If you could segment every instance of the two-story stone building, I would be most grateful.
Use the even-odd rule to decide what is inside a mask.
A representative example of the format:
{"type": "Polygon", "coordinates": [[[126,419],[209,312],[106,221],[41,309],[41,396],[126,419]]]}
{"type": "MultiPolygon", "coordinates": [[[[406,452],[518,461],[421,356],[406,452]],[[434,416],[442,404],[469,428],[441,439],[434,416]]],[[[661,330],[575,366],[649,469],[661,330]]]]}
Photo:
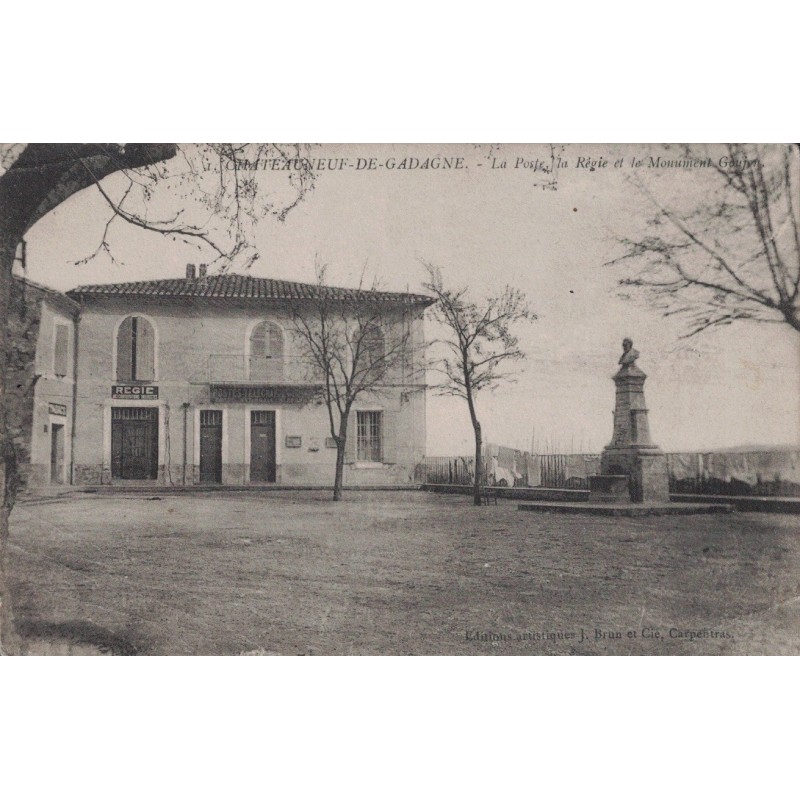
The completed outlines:
{"type": "Polygon", "coordinates": [[[11,287],[10,310],[7,326],[11,343],[6,390],[9,403],[9,424],[19,461],[19,473],[24,485],[66,484],[70,483],[74,416],[76,323],[79,307],[77,303],[60,293],[15,275],[11,287]]]}
{"type": "Polygon", "coordinates": [[[175,485],[207,484],[332,484],[336,452],[325,407],[319,400],[315,381],[292,330],[291,313],[322,290],[332,303],[381,302],[389,324],[407,331],[409,357],[378,390],[361,395],[350,418],[344,485],[405,483],[413,480],[413,470],[425,453],[424,311],[432,300],[424,295],[350,290],[232,274],[209,276],[189,265],[185,278],[85,286],[66,293],[79,314],[74,350],[75,408],[66,417],[72,440],[64,455],[72,482],[79,484],[128,484],[141,481],[175,485]]]}

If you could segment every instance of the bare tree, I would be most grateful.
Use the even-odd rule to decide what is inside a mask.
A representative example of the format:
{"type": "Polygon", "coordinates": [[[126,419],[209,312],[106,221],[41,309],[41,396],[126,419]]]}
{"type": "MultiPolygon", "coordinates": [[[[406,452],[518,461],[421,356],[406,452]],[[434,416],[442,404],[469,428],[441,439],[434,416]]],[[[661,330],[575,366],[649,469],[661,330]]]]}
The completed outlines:
{"type": "Polygon", "coordinates": [[[16,144],[0,145],[0,492],[0,651],[13,640],[13,624],[8,586],[8,522],[19,484],[15,444],[9,430],[9,404],[6,388],[10,343],[7,327],[13,264],[23,238],[41,218],[79,192],[94,187],[106,202],[108,215],[98,248],[84,260],[104,254],[114,260],[108,237],[114,225],[123,223],[197,246],[212,254],[212,262],[224,269],[233,262],[246,267],[256,259],[249,230],[262,217],[270,214],[282,221],[313,187],[314,174],[301,146],[230,144],[180,146],[176,144],[16,144]],[[283,195],[266,192],[262,184],[274,160],[280,160],[287,186],[283,195]]]}
{"type": "Polygon", "coordinates": [[[655,165],[667,163],[673,169],[691,169],[703,191],[703,199],[687,209],[685,194],[666,201],[641,180],[635,182],[654,210],[644,234],[620,240],[626,251],[611,264],[630,263],[639,273],[621,280],[621,285],[643,290],[647,298],[666,316],[683,315],[689,320],[687,336],[742,320],[785,323],[800,333],[800,193],[800,167],[797,147],[730,144],[720,150],[693,147],[671,148],[655,165]]]}
{"type": "MultiPolygon", "coordinates": [[[[409,299],[414,300],[414,296],[380,291],[375,285],[365,290],[362,280],[356,290],[339,290],[328,286],[326,265],[318,264],[316,268],[316,281],[308,298],[296,300],[291,307],[293,335],[302,360],[308,365],[310,379],[317,384],[317,397],[326,407],[331,435],[336,445],[336,459],[333,492],[333,501],[341,500],[350,417],[354,403],[364,395],[375,395],[410,383],[417,361],[413,358],[409,299]]],[[[417,305],[427,305],[426,298],[417,296],[417,305]]]]}
{"type": "Polygon", "coordinates": [[[474,505],[481,505],[480,485],[483,453],[482,427],[477,415],[475,396],[484,389],[494,390],[501,384],[515,381],[513,373],[504,369],[511,363],[525,358],[513,329],[520,323],[534,321],[536,316],[529,307],[524,293],[507,285],[500,293],[480,302],[469,300],[467,287],[453,289],[446,287],[440,269],[428,263],[424,263],[428,276],[424,288],[432,293],[437,302],[434,308],[434,317],[446,331],[444,338],[434,339],[430,344],[442,346],[443,354],[434,360],[433,368],[441,377],[437,387],[439,393],[463,398],[467,403],[475,439],[475,470],[473,488],[474,505]]]}

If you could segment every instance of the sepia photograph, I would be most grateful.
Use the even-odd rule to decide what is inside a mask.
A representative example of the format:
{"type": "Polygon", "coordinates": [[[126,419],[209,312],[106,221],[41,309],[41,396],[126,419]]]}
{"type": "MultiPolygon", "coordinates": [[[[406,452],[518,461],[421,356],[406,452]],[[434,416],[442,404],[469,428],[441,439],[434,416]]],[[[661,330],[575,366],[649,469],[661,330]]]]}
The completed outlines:
{"type": "Polygon", "coordinates": [[[0,479],[0,647],[7,656],[800,656],[800,146],[793,144],[102,144],[0,144],[0,479]]]}

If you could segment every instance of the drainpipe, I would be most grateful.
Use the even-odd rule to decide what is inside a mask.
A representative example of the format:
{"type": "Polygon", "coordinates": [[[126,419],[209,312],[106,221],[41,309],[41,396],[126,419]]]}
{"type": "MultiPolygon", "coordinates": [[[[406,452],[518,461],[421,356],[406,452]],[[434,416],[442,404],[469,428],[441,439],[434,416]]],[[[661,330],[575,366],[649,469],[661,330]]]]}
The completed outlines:
{"type": "Polygon", "coordinates": [[[188,410],[190,405],[187,401],[182,404],[183,414],[183,449],[182,470],[183,479],[182,481],[184,487],[187,483],[186,477],[187,465],[187,440],[188,422],[187,424],[188,410]]]}
{"type": "Polygon", "coordinates": [[[69,481],[70,485],[74,485],[75,481],[74,471],[75,459],[74,453],[76,429],[77,398],[78,362],[78,329],[80,318],[80,311],[73,317],[73,371],[72,406],[70,440],[70,452],[69,481]]]}

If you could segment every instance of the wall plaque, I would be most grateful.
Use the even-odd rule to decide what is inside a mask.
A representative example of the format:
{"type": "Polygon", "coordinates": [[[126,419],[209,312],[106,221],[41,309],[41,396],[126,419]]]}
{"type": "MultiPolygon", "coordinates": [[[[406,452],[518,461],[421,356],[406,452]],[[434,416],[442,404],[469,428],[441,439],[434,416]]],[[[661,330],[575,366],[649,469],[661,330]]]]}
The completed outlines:
{"type": "Polygon", "coordinates": [[[144,400],[153,400],[158,399],[159,395],[158,386],[152,385],[112,385],[112,390],[111,395],[113,399],[144,400]]]}
{"type": "Polygon", "coordinates": [[[312,385],[258,385],[236,384],[212,384],[210,386],[211,403],[233,402],[256,403],[305,403],[313,399],[319,393],[319,387],[312,385]]]}
{"type": "Polygon", "coordinates": [[[57,403],[50,402],[48,405],[48,413],[51,415],[67,417],[67,409],[66,405],[57,403]]]}

